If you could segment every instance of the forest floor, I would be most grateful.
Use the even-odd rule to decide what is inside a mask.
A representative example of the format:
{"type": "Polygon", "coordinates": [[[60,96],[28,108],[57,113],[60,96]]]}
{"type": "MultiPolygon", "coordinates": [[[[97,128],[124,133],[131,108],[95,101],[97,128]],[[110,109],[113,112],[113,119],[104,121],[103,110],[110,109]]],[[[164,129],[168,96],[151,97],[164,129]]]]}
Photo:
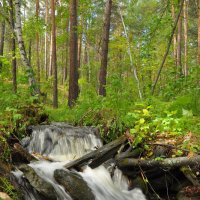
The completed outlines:
{"type": "MultiPolygon", "coordinates": [[[[19,142],[22,138],[26,136],[26,126],[31,125],[38,124],[42,122],[59,121],[66,121],[74,125],[86,126],[85,125],[99,127],[103,140],[107,143],[117,138],[127,132],[129,132],[128,139],[133,148],[141,147],[145,150],[140,158],[145,160],[149,159],[162,160],[166,158],[185,157],[191,158],[200,155],[200,115],[193,114],[192,110],[186,109],[181,103],[175,102],[163,102],[156,100],[151,104],[144,102],[134,103],[132,106],[120,107],[120,104],[115,107],[109,99],[103,100],[98,98],[80,100],[75,108],[68,110],[67,105],[63,106],[56,110],[51,108],[50,97],[46,97],[42,99],[35,97],[31,97],[22,84],[18,89],[18,95],[12,94],[12,87],[11,83],[5,82],[1,82],[0,93],[1,93],[0,102],[0,188],[0,192],[4,192],[14,199],[18,199],[15,189],[9,181],[8,176],[10,170],[12,169],[13,157],[15,153],[14,144],[19,142]],[[178,109],[175,112],[174,108],[178,109]]],[[[199,180],[200,169],[198,169],[192,174],[193,178],[199,180]]],[[[65,98],[65,95],[60,95],[60,101],[62,105],[65,98]]],[[[194,188],[190,188],[189,192],[193,192],[194,188]]]]}

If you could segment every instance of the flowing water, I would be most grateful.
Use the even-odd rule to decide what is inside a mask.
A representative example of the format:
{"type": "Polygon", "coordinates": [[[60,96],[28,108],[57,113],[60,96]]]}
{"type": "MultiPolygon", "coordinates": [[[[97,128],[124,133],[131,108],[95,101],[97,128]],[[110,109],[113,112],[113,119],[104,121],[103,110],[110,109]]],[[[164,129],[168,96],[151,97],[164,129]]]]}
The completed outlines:
{"type": "MultiPolygon", "coordinates": [[[[63,166],[70,161],[80,157],[89,152],[103,145],[94,128],[78,128],[74,127],[64,124],[54,124],[50,125],[37,126],[33,128],[32,134],[30,138],[26,138],[22,143],[27,150],[35,155],[40,154],[48,157],[55,161],[54,162],[46,161],[40,161],[34,162],[29,165],[41,178],[48,182],[54,187],[56,194],[58,200],[72,200],[69,194],[66,193],[63,187],[56,182],[54,178],[54,171],[57,169],[64,169],[63,166]]],[[[93,169],[87,166],[82,172],[76,172],[85,180],[87,184],[91,189],[94,195],[96,200],[144,200],[146,199],[141,190],[136,188],[132,190],[128,191],[128,180],[122,173],[119,169],[115,169],[114,174],[112,178],[108,170],[102,165],[97,168],[93,169]]],[[[28,187],[25,199],[28,200],[39,200],[40,198],[32,191],[28,187]]],[[[22,183],[22,172],[18,171],[13,172],[18,181],[19,184],[23,185],[26,183],[22,183]]]]}

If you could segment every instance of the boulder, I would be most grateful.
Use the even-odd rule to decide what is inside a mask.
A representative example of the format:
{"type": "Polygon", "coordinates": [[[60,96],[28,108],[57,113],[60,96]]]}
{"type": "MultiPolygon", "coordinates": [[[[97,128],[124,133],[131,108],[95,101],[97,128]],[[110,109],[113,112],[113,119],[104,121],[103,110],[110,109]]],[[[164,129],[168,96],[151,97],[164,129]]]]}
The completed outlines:
{"type": "Polygon", "coordinates": [[[30,185],[34,188],[41,194],[49,200],[57,200],[56,193],[56,192],[53,186],[48,182],[43,179],[39,176],[38,175],[30,166],[26,165],[22,165],[18,168],[24,173],[25,178],[29,181],[30,185]]]}
{"type": "Polygon", "coordinates": [[[71,196],[73,200],[95,200],[95,198],[91,190],[88,186],[87,184],[79,174],[66,170],[61,169],[57,169],[54,173],[54,177],[57,182],[64,187],[66,192],[71,196]]]}
{"type": "Polygon", "coordinates": [[[6,193],[0,192],[0,199],[5,200],[12,200],[6,193]]]}

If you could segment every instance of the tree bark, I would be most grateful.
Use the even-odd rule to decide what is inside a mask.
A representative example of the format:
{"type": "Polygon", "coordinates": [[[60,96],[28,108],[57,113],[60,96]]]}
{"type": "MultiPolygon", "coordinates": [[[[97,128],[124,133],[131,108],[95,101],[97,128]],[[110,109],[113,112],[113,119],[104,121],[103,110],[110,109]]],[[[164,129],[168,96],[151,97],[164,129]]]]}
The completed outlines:
{"type": "Polygon", "coordinates": [[[14,13],[13,0],[9,0],[9,4],[10,10],[9,8],[10,20],[11,28],[12,32],[11,35],[12,33],[11,42],[12,58],[12,75],[13,89],[13,93],[17,93],[17,69],[16,52],[16,44],[14,32],[14,13]]]}
{"type": "MultiPolygon", "coordinates": [[[[0,25],[1,36],[0,37],[1,37],[0,40],[0,56],[3,56],[4,52],[4,48],[5,34],[5,20],[3,20],[0,25]]],[[[0,60],[0,71],[2,67],[2,62],[0,60]]]]}
{"type": "Polygon", "coordinates": [[[20,1],[21,2],[20,0],[15,0],[15,6],[16,22],[15,27],[18,43],[19,48],[21,56],[22,61],[25,66],[26,66],[27,70],[27,74],[32,95],[36,95],[41,93],[40,92],[37,84],[36,83],[34,75],[32,66],[31,66],[27,57],[27,55],[25,49],[23,38],[22,32],[21,21],[20,1]]]}
{"type": "MultiPolygon", "coordinates": [[[[36,35],[36,57],[37,71],[37,79],[39,85],[40,83],[40,66],[39,51],[39,34],[37,30],[36,35]]],[[[39,8],[40,10],[39,4],[39,0],[36,0],[36,19],[38,23],[39,15],[39,8]]]]}
{"type": "Polygon", "coordinates": [[[150,159],[148,160],[143,160],[131,158],[127,158],[120,160],[117,162],[117,166],[120,168],[133,167],[163,167],[163,168],[167,167],[172,168],[186,166],[192,166],[200,164],[200,156],[196,156],[192,157],[184,157],[168,158],[161,160],[150,159]]]}
{"type": "MultiPolygon", "coordinates": [[[[173,52],[174,58],[175,66],[177,66],[177,37],[176,33],[174,33],[173,40],[173,52]]],[[[176,18],[175,17],[175,13],[174,0],[172,0],[172,5],[171,6],[172,8],[171,9],[173,21],[175,24],[176,18]]]]}
{"type": "MultiPolygon", "coordinates": [[[[68,73],[69,58],[69,40],[67,36],[66,38],[66,45],[65,49],[66,47],[65,54],[65,63],[63,75],[63,85],[67,79],[68,73]]],[[[66,34],[70,33],[69,32],[69,20],[67,20],[66,27],[66,34]]]]}
{"type": "Polygon", "coordinates": [[[123,25],[124,33],[125,31],[125,36],[127,40],[128,44],[128,53],[130,60],[131,66],[133,69],[135,79],[137,83],[137,86],[140,99],[144,98],[142,97],[142,93],[140,87],[140,82],[138,77],[136,68],[134,67],[133,60],[131,52],[131,47],[128,36],[126,29],[126,25],[125,25],[122,13],[120,8],[119,6],[119,11],[121,19],[123,25]]]}
{"type": "Polygon", "coordinates": [[[183,17],[182,13],[182,11],[178,22],[178,26],[177,39],[177,70],[178,76],[179,78],[182,74],[182,58],[181,60],[182,56],[182,15],[183,17]]]}
{"type": "Polygon", "coordinates": [[[99,76],[99,95],[106,96],[106,85],[107,71],[108,57],[108,53],[109,35],[110,28],[111,14],[112,4],[112,0],[107,0],[106,3],[104,17],[103,33],[102,40],[101,60],[101,64],[99,76]]]}
{"type": "Polygon", "coordinates": [[[127,141],[127,138],[124,136],[121,137],[103,146],[98,149],[87,154],[80,158],[65,165],[65,168],[72,168],[81,167],[89,163],[89,165],[91,168],[95,168],[102,164],[104,162],[108,160],[114,156],[117,152],[121,145],[127,141]]]}
{"type": "Polygon", "coordinates": [[[198,63],[197,61],[199,67],[200,65],[200,0],[198,0],[198,63]]]}
{"type": "Polygon", "coordinates": [[[53,77],[53,106],[54,108],[58,108],[58,94],[57,81],[58,83],[57,78],[57,64],[56,47],[56,32],[55,15],[55,8],[56,0],[51,0],[51,15],[52,31],[52,61],[53,77]]]}
{"type": "Polygon", "coordinates": [[[188,32],[188,1],[186,0],[184,2],[184,7],[183,12],[184,10],[183,14],[184,18],[184,68],[183,73],[184,71],[184,76],[187,76],[188,74],[188,65],[187,61],[188,63],[187,59],[188,55],[187,56],[188,52],[187,48],[188,32]]]}
{"type": "Polygon", "coordinates": [[[49,9],[49,1],[47,0],[45,2],[45,56],[44,61],[45,67],[45,71],[46,81],[48,78],[48,49],[47,51],[48,47],[48,38],[47,27],[48,23],[49,9]]]}
{"type": "Polygon", "coordinates": [[[70,0],[70,50],[69,54],[70,58],[70,69],[69,86],[68,105],[69,107],[73,107],[78,97],[79,92],[78,81],[78,53],[77,26],[77,0],[70,0]]]}

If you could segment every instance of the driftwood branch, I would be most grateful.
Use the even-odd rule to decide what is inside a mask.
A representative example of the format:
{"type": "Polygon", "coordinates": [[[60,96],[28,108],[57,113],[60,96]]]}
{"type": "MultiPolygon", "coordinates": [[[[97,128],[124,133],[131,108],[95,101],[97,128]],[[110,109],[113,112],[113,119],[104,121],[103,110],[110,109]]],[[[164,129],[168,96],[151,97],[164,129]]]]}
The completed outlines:
{"type": "Polygon", "coordinates": [[[189,158],[187,157],[167,158],[163,160],[155,160],[153,159],[145,160],[130,158],[126,158],[117,162],[117,166],[120,168],[131,167],[138,167],[136,166],[145,167],[165,167],[170,168],[186,166],[190,166],[199,165],[200,163],[200,156],[196,156],[194,157],[189,158]]]}
{"type": "Polygon", "coordinates": [[[87,154],[80,158],[65,165],[65,168],[72,168],[81,167],[89,163],[89,166],[92,168],[98,167],[100,165],[104,162],[108,160],[114,156],[117,152],[120,147],[127,139],[125,136],[123,136],[103,146],[98,149],[87,154]]]}

